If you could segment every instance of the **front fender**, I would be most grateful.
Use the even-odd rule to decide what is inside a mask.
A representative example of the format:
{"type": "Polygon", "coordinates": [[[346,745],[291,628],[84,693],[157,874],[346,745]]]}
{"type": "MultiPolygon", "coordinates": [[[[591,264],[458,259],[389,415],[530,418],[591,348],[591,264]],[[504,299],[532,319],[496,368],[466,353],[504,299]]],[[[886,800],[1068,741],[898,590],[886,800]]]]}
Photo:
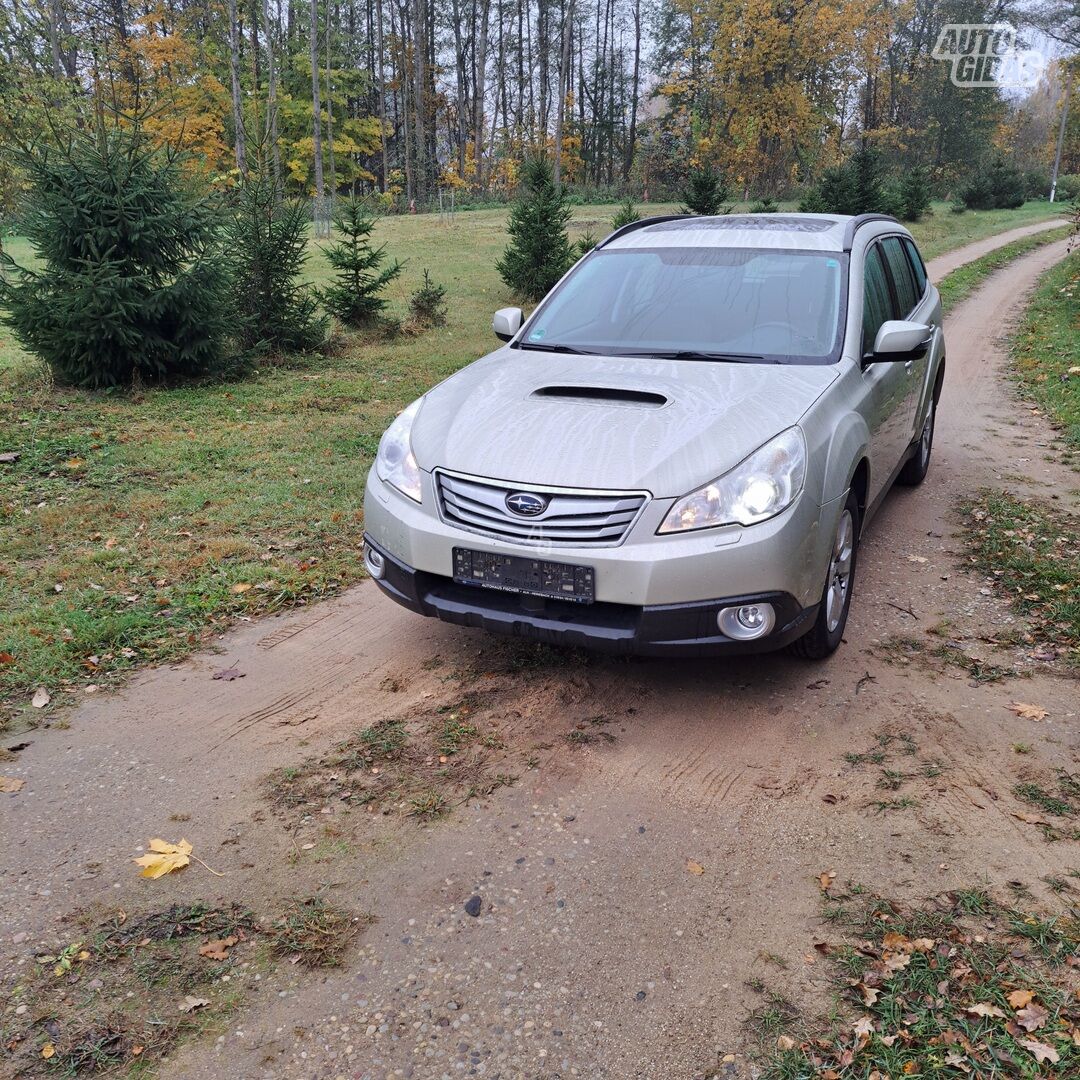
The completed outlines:
{"type": "Polygon", "coordinates": [[[833,428],[825,457],[825,465],[819,502],[824,505],[842,496],[848,489],[858,463],[865,458],[868,462],[869,430],[863,417],[855,412],[845,412],[833,428]]]}

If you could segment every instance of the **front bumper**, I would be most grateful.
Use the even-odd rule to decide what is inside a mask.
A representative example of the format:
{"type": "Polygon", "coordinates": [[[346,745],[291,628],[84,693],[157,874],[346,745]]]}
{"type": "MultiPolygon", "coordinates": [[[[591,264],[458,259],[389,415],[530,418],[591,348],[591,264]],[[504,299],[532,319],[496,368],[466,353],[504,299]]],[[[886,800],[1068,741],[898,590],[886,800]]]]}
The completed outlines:
{"type": "Polygon", "coordinates": [[[376,583],[392,599],[414,612],[453,623],[558,646],[584,647],[613,653],[664,656],[699,656],[771,651],[782,647],[807,632],[817,614],[817,604],[803,608],[790,593],[765,593],[685,603],[640,606],[602,601],[587,605],[529,596],[455,583],[452,578],[411,568],[367,538],[366,542],[383,556],[386,570],[376,583]],[[772,603],[776,617],[775,629],[765,637],[749,642],[737,641],[718,633],[717,615],[721,608],[763,602],[772,603]]]}

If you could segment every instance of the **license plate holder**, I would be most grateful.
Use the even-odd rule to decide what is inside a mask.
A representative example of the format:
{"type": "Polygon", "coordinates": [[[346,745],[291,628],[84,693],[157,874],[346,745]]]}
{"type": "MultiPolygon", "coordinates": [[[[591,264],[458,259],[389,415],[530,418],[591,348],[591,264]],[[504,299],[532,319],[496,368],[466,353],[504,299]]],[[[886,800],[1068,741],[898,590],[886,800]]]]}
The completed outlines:
{"type": "Polygon", "coordinates": [[[508,555],[455,547],[453,551],[453,578],[455,582],[501,591],[561,600],[582,604],[592,604],[595,599],[595,570],[591,567],[524,556],[508,555]]]}

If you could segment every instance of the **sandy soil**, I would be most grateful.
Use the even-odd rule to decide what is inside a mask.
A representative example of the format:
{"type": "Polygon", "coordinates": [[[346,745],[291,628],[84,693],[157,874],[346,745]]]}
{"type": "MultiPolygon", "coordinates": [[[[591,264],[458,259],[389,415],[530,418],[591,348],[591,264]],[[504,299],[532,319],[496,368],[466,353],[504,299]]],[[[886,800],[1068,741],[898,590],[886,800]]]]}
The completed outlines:
{"type": "MultiPolygon", "coordinates": [[[[827,974],[811,948],[823,936],[817,875],[825,869],[894,898],[921,897],[954,887],[1019,880],[1049,903],[1042,877],[1080,865],[1075,842],[1046,843],[1037,827],[1018,818],[1013,785],[1078,765],[1077,684],[1019,649],[999,657],[1024,675],[992,684],[893,646],[897,634],[928,642],[927,629],[948,617],[948,637],[973,656],[992,658],[991,637],[1014,618],[959,568],[953,506],[983,484],[1056,495],[1075,508],[1077,476],[1055,462],[1049,429],[1011,395],[999,342],[1037,277],[1065,253],[1056,243],[1023,258],[993,278],[947,320],[948,371],[931,474],[922,489],[893,492],[865,539],[847,643],[831,661],[815,666],[781,655],[721,663],[566,658],[540,662],[480,634],[415,618],[365,584],[329,604],[240,628],[188,663],[144,673],[113,698],[91,701],[71,717],[71,729],[36,732],[4,773],[27,780],[22,792],[4,799],[0,890],[5,978],[11,980],[42,946],[68,940],[67,920],[75,911],[140,910],[182,899],[236,899],[264,913],[318,889],[343,906],[377,916],[341,969],[314,976],[286,963],[250,982],[250,1002],[222,1035],[187,1044],[160,1071],[165,1078],[590,1077],[674,1080],[710,1075],[731,1054],[724,1075],[748,1075],[746,1016],[759,1002],[746,981],[757,977],[811,1010],[827,1003],[827,974]],[[266,800],[262,782],[274,768],[300,763],[381,716],[417,717],[468,693],[478,722],[500,733],[519,781],[432,824],[352,809],[339,799],[283,814],[266,800]],[[150,837],[183,835],[224,879],[195,867],[158,882],[139,880],[130,861],[150,837]],[[882,810],[881,768],[843,758],[883,744],[888,766],[912,775],[897,793],[912,804],[882,810]],[[1041,723],[1018,719],[1006,706],[1016,700],[1038,703],[1050,713],[1041,723]],[[310,854],[330,823],[344,842],[323,859],[310,854]],[[234,682],[212,680],[222,667],[246,673],[234,682]],[[479,917],[463,911],[474,894],[483,900],[479,917]]],[[[956,253],[930,266],[935,277],[958,262],[956,253]]]]}

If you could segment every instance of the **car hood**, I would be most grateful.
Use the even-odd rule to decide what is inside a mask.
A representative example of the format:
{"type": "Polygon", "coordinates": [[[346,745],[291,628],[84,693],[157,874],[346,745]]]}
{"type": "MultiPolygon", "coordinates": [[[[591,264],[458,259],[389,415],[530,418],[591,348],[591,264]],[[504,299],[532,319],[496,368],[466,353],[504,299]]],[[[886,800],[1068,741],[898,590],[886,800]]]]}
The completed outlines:
{"type": "Polygon", "coordinates": [[[427,393],[412,429],[412,449],[421,468],[431,470],[438,467],[494,479],[541,486],[647,490],[655,497],[677,497],[723,474],[774,435],[796,422],[837,376],[836,365],[786,365],[565,355],[503,348],[460,371],[427,393]]]}

